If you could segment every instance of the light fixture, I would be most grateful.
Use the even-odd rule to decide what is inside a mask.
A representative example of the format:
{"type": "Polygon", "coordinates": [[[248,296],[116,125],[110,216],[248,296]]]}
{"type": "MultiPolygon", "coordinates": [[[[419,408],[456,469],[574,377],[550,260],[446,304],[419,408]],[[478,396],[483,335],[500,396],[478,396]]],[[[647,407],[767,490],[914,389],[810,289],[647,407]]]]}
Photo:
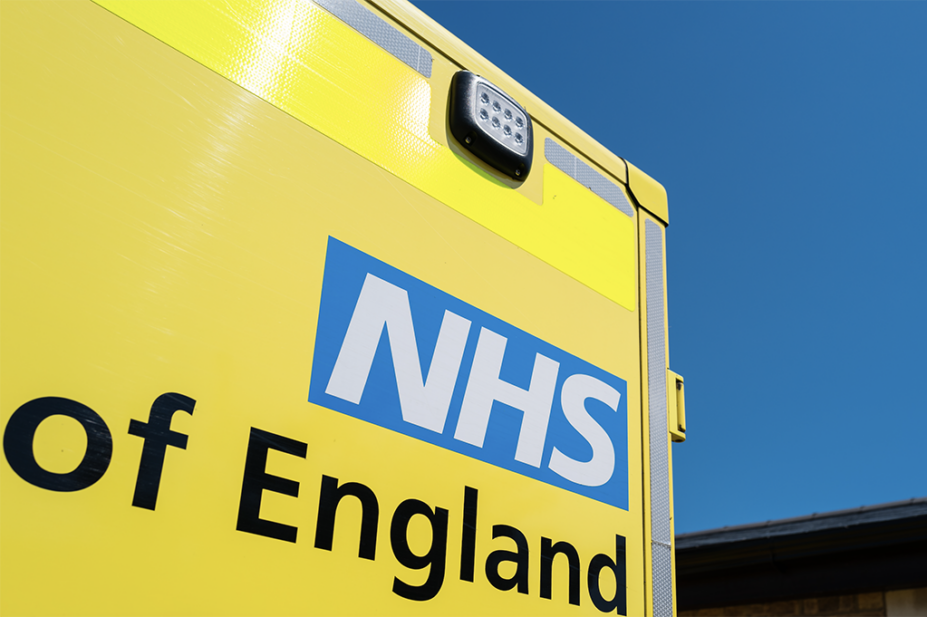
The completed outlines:
{"type": "Polygon", "coordinates": [[[449,122],[451,133],[464,148],[496,170],[516,180],[524,180],[530,171],[533,155],[533,139],[531,117],[516,101],[485,79],[468,71],[460,71],[452,78],[449,102],[449,122]]]}

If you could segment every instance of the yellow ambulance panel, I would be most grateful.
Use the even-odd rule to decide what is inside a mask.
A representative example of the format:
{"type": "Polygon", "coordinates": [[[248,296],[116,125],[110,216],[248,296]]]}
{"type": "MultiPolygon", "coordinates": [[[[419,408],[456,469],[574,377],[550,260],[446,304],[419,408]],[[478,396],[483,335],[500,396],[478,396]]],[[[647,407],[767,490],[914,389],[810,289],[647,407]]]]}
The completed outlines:
{"type": "Polygon", "coordinates": [[[457,615],[673,614],[671,484],[667,422],[664,236],[667,200],[659,184],[611,154],[409,5],[341,0],[232,2],[2,2],[0,207],[0,411],[4,456],[0,472],[0,613],[14,615],[442,614],[457,615]],[[481,74],[522,105],[533,120],[533,166],[526,178],[508,178],[456,142],[445,122],[452,77],[462,68],[481,74]]]}

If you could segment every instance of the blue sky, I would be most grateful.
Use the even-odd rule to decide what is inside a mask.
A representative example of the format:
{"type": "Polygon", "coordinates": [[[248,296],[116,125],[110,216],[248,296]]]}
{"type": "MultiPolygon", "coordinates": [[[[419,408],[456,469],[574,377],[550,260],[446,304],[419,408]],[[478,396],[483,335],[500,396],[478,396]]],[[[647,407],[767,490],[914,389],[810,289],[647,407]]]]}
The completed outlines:
{"type": "Polygon", "coordinates": [[[663,182],[669,193],[668,265],[671,366],[686,378],[689,441],[674,447],[676,533],[927,496],[927,309],[927,243],[923,239],[927,213],[927,2],[518,2],[415,1],[417,6],[614,152],[663,182]]]}

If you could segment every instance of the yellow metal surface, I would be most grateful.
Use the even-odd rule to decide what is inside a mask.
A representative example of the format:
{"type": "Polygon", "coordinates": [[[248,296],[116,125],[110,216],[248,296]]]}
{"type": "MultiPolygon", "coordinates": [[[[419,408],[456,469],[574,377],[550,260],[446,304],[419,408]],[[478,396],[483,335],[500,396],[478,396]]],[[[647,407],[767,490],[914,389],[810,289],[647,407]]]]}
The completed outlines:
{"type": "MultiPolygon", "coordinates": [[[[633,311],[636,284],[628,223],[613,215],[613,208],[589,191],[578,191],[568,207],[546,201],[540,206],[456,152],[435,141],[429,133],[430,85],[428,80],[313,3],[261,1],[232,6],[222,2],[165,3],[158,0],[99,0],[99,4],[328,136],[621,305],[633,311]],[[567,218],[596,219],[600,225],[586,228],[581,235],[562,232],[561,222],[567,218]]],[[[543,161],[543,131],[536,135],[535,161],[543,161]]],[[[448,62],[438,55],[435,62],[448,62]]]]}
{"type": "MultiPolygon", "coordinates": [[[[295,3],[250,21],[225,5],[197,3],[106,4],[138,21],[151,17],[156,37],[186,31],[184,55],[92,3],[2,2],[0,223],[0,422],[6,427],[15,409],[40,397],[65,397],[93,409],[112,433],[112,458],[100,481],[80,491],[55,493],[25,482],[5,461],[0,467],[0,613],[13,615],[240,614],[595,614],[583,581],[580,607],[566,603],[566,568],[555,564],[552,600],[538,596],[541,537],[573,543],[583,560],[614,549],[615,533],[627,538],[628,615],[645,613],[645,534],[640,371],[635,246],[599,262],[597,236],[587,237],[580,252],[557,203],[567,200],[594,231],[634,243],[616,212],[554,169],[537,164],[544,178],[542,206],[463,161],[428,136],[429,82],[313,5],[295,3]],[[629,508],[626,512],[306,402],[326,245],[330,235],[628,381],[629,508]],[[443,586],[429,602],[411,602],[391,592],[396,579],[419,585],[426,574],[398,564],[390,544],[390,517],[401,501],[412,498],[450,512],[443,586]],[[266,472],[299,482],[298,497],[265,491],[260,517],[298,528],[295,544],[235,530],[250,429],[254,427],[307,443],[306,458],[270,451],[266,472]],[[176,413],[171,429],[190,437],[186,448],[168,447],[155,511],[132,506],[144,440],[130,433],[130,421],[144,422],[157,397],[173,391],[195,400],[195,414],[176,413]],[[322,475],[370,486],[380,503],[375,560],[358,559],[359,510],[340,509],[332,551],[313,546],[322,475]],[[491,550],[513,549],[511,540],[491,537],[493,524],[515,524],[530,541],[529,593],[494,589],[481,572],[491,550]],[[464,486],[480,489],[475,582],[459,580],[464,486]],[[513,224],[535,218],[564,239],[532,244],[540,233],[513,224]],[[376,111],[377,104],[405,110],[405,116],[376,111]],[[630,280],[601,282],[608,269],[630,280]]],[[[35,431],[35,459],[50,472],[75,468],[88,439],[74,420],[53,416],[35,431]]],[[[432,541],[428,526],[411,526],[410,544],[421,555],[432,541]]]]}
{"type": "Polygon", "coordinates": [[[628,162],[628,169],[629,187],[639,204],[645,208],[659,220],[664,226],[669,223],[668,210],[668,202],[665,187],[628,162]]]}

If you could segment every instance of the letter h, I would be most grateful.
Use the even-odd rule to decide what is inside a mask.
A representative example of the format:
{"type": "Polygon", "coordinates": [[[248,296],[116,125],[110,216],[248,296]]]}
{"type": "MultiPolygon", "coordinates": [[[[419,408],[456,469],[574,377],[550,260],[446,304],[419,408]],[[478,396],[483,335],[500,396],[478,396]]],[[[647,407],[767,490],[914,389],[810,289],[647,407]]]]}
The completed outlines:
{"type": "Polygon", "coordinates": [[[455,434],[456,439],[479,447],[483,446],[493,403],[497,401],[521,411],[523,415],[515,455],[515,460],[540,468],[560,363],[538,353],[536,356],[529,388],[525,390],[500,379],[500,375],[507,339],[483,327],[480,334],[455,434]]]}

